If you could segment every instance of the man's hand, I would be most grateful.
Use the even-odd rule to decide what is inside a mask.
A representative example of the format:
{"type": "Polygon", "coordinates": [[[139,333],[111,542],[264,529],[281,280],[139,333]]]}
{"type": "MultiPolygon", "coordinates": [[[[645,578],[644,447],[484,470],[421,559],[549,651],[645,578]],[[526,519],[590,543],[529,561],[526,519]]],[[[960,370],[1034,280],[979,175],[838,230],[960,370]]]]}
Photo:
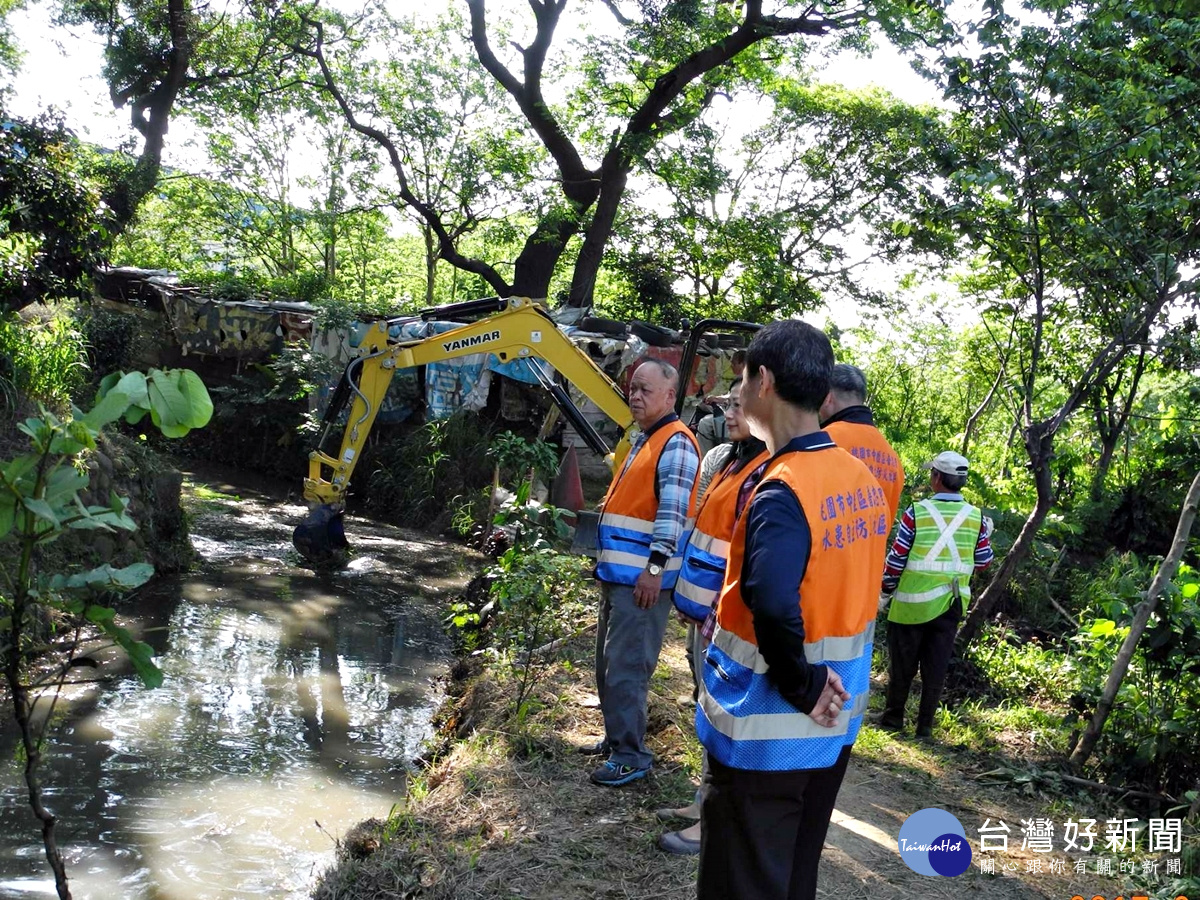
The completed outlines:
{"type": "Polygon", "coordinates": [[[881,592],[878,599],[878,612],[881,614],[885,612],[888,608],[892,599],[892,596],[881,592]]]}
{"type": "Polygon", "coordinates": [[[639,575],[634,587],[633,595],[636,604],[640,609],[647,610],[651,608],[658,602],[661,589],[662,575],[652,576],[647,570],[643,570],[639,575]]]}
{"type": "Polygon", "coordinates": [[[851,695],[846,691],[840,678],[831,667],[827,671],[827,682],[809,716],[818,724],[829,729],[836,725],[838,716],[844,707],[851,700],[851,695]]]}

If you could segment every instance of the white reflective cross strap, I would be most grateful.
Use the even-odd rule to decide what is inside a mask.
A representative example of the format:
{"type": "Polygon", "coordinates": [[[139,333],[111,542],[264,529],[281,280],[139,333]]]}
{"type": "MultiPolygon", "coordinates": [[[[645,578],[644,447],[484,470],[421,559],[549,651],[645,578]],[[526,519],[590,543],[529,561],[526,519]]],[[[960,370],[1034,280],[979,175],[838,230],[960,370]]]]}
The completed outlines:
{"type": "Polygon", "coordinates": [[[925,500],[920,504],[930,515],[939,529],[940,534],[938,539],[925,557],[923,561],[934,561],[944,547],[949,547],[953,562],[962,565],[962,560],[957,545],[954,540],[955,533],[970,515],[974,508],[965,503],[949,524],[931,500],[925,500]]]}

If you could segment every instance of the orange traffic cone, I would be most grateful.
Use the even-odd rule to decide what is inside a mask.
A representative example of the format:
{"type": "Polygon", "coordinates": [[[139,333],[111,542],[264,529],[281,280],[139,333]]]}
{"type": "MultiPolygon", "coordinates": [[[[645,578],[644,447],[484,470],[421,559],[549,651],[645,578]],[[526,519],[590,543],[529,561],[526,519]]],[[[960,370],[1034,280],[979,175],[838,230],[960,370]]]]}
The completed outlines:
{"type": "Polygon", "coordinates": [[[585,506],[578,460],[574,446],[570,446],[564,455],[552,486],[551,501],[556,507],[576,513],[585,506]]]}

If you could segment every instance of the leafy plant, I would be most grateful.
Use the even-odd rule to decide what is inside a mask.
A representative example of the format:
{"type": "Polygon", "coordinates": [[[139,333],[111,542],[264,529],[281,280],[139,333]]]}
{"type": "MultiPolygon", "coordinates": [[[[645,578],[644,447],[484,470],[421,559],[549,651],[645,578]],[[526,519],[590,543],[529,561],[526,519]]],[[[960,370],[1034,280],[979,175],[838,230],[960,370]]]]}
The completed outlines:
{"type": "Polygon", "coordinates": [[[166,370],[152,369],[148,372],[111,373],[101,381],[94,414],[98,413],[106,423],[122,418],[130,424],[136,424],[149,414],[153,423],[167,438],[180,438],[186,436],[192,429],[204,427],[212,418],[213,406],[203,382],[195,372],[187,369],[166,370]],[[110,413],[117,409],[121,410],[110,417],[110,413]]]}
{"type": "Polygon", "coordinates": [[[83,501],[91,478],[78,464],[82,453],[95,450],[101,429],[123,418],[136,421],[147,413],[165,433],[183,433],[206,422],[212,406],[202,382],[192,372],[154,370],[149,376],[135,373],[119,377],[87,414],[73,407],[70,415],[62,418],[45,409],[17,426],[29,438],[31,450],[0,465],[0,541],[15,545],[13,569],[0,565],[0,635],[0,659],[24,750],[26,783],[31,807],[42,824],[43,843],[61,897],[70,897],[63,859],[55,841],[55,817],[43,806],[39,772],[45,728],[53,716],[42,716],[42,730],[37,732],[32,714],[44,691],[49,691],[51,710],[70,670],[82,661],[76,656],[83,628],[95,627],[125,651],[143,683],[151,687],[161,684],[162,674],[153,663],[153,650],[116,623],[114,610],[100,603],[100,598],[137,588],[153,575],[153,567],[143,562],[117,569],[107,564],[84,571],[42,571],[40,549],[72,530],[133,531],[137,526],[127,513],[128,500],[112,493],[106,506],[83,501]],[[34,674],[30,662],[49,653],[45,621],[68,623],[75,630],[62,659],[34,674]]]}
{"type": "MultiPolygon", "coordinates": [[[[1200,572],[1183,565],[1141,640],[1098,745],[1100,766],[1108,773],[1127,782],[1139,782],[1165,792],[1181,792],[1195,786],[1199,775],[1190,738],[1200,727],[1200,692],[1195,685],[1200,663],[1200,572]]],[[[1080,691],[1072,700],[1073,712],[1066,718],[1069,725],[1094,710],[1116,654],[1127,632],[1144,585],[1149,583],[1149,567],[1128,553],[1095,583],[1094,617],[1085,622],[1076,636],[1076,664],[1080,670],[1080,691]]]]}

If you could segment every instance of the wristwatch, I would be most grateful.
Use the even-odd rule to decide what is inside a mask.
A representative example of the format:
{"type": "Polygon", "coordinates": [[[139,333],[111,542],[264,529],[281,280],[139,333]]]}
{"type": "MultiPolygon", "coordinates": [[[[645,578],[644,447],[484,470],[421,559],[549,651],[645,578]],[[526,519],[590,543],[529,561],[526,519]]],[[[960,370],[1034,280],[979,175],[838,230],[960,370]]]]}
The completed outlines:
{"type": "Polygon", "coordinates": [[[646,571],[653,577],[657,577],[661,575],[663,570],[662,566],[655,563],[649,563],[646,568],[646,571]]]}

